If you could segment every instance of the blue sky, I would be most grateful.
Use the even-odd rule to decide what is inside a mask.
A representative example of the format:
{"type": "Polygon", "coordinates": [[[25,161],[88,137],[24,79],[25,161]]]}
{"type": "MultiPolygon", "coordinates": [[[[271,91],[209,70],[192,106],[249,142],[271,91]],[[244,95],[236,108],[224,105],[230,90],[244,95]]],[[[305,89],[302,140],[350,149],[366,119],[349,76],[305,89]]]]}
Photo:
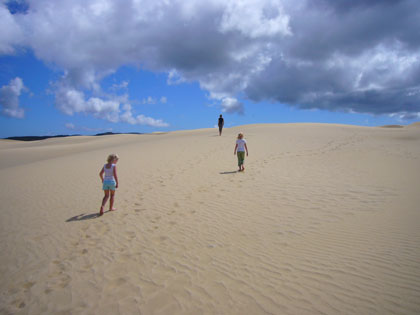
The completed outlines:
{"type": "Polygon", "coordinates": [[[121,1],[71,0],[1,1],[0,9],[0,75],[0,137],[33,135],[82,134],[88,135],[103,132],[151,132],[215,127],[219,113],[224,115],[226,127],[255,123],[321,122],[373,126],[389,124],[408,124],[420,120],[420,40],[416,33],[420,26],[420,5],[413,1],[336,1],[320,0],[295,2],[286,0],[236,1],[211,0],[204,3],[200,1],[127,0],[121,1]]]}

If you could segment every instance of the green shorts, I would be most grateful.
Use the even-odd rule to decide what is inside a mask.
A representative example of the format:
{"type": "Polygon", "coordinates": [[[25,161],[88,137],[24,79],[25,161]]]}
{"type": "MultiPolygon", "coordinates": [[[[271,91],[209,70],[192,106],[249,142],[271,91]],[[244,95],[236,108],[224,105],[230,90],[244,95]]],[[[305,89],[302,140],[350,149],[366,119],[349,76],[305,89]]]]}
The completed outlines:
{"type": "Polygon", "coordinates": [[[116,184],[115,180],[104,180],[103,185],[103,190],[111,190],[115,191],[116,189],[116,184]]]}
{"type": "Polygon", "coordinates": [[[237,154],[238,162],[238,166],[240,166],[244,164],[245,154],[245,152],[243,151],[238,151],[237,154]]]}

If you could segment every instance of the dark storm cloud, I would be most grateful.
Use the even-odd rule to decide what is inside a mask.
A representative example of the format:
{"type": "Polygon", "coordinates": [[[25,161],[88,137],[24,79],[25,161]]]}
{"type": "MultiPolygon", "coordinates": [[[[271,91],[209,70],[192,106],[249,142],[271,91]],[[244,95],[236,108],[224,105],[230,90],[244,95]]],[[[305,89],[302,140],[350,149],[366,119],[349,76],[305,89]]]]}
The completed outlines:
{"type": "Polygon", "coordinates": [[[303,10],[295,12],[290,21],[293,36],[280,41],[277,50],[283,52],[274,57],[265,70],[252,78],[245,91],[248,96],[255,101],[270,100],[306,108],[317,108],[377,114],[409,113],[420,113],[420,83],[419,76],[420,62],[419,58],[420,38],[418,31],[420,27],[419,4],[413,1],[314,1],[303,10]]]}

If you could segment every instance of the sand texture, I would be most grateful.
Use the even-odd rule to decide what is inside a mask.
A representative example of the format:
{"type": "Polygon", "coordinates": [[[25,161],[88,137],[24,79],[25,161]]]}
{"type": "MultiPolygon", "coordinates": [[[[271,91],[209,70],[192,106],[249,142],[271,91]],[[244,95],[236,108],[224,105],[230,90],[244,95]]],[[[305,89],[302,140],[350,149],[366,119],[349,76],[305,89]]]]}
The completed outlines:
{"type": "Polygon", "coordinates": [[[394,128],[312,124],[266,124],[226,128],[220,138],[216,128],[156,134],[58,138],[32,142],[0,140],[0,240],[0,314],[420,314],[420,126],[416,124],[394,128]],[[109,152],[120,154],[118,166],[120,186],[116,194],[116,211],[97,216],[103,194],[98,174],[109,152]],[[233,152],[236,134],[243,130],[250,152],[245,161],[246,172],[238,173],[233,152]]]}

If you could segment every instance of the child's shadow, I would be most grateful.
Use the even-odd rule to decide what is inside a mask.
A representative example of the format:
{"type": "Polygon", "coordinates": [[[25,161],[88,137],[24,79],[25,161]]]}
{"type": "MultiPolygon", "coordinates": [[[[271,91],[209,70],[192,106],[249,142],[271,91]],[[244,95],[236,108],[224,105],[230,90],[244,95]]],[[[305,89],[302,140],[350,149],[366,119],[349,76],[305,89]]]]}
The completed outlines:
{"type": "Polygon", "coordinates": [[[224,175],[229,174],[234,174],[238,172],[239,171],[227,171],[223,172],[218,173],[224,175]]]}
{"type": "Polygon", "coordinates": [[[79,221],[85,220],[94,219],[98,217],[99,217],[99,213],[94,213],[92,214],[83,214],[77,215],[66,220],[66,222],[79,221]]]}

